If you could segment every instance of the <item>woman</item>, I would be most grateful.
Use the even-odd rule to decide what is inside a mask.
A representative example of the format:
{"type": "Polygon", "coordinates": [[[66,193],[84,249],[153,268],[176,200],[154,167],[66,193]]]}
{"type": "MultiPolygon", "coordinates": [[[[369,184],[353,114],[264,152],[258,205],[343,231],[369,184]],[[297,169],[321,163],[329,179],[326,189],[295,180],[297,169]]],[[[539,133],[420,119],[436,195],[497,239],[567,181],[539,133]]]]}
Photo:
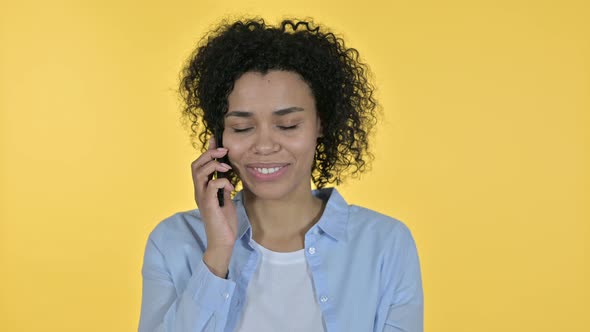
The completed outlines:
{"type": "Polygon", "coordinates": [[[191,164],[197,209],[177,213],[162,221],[151,233],[146,246],[143,267],[143,293],[139,331],[423,331],[423,299],[419,259],[411,233],[402,222],[362,207],[348,204],[335,188],[325,187],[331,183],[340,183],[344,174],[362,172],[366,166],[369,130],[375,122],[376,103],[372,95],[373,89],[366,77],[367,67],[358,60],[357,50],[346,48],[341,38],[307,22],[285,20],[276,28],[259,19],[223,24],[203,40],[184,68],[180,91],[186,103],[184,113],[190,121],[193,132],[208,149],[191,164]],[[222,132],[223,148],[210,136],[222,132]],[[234,193],[239,182],[244,190],[234,193]],[[218,198],[219,189],[223,194],[222,203],[218,198]],[[214,172],[226,176],[212,178],[214,172]],[[318,189],[312,190],[312,180],[318,189]],[[201,121],[204,130],[198,131],[201,121]]]}

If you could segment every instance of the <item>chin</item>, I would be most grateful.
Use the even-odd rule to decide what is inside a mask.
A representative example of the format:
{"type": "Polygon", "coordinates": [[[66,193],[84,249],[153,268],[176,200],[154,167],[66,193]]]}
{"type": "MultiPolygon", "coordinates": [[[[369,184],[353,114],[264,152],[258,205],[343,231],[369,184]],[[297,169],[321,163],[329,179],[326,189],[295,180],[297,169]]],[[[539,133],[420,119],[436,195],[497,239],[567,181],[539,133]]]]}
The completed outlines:
{"type": "Polygon", "coordinates": [[[289,186],[285,184],[277,183],[266,183],[262,184],[250,185],[244,183],[244,189],[249,192],[257,198],[264,200],[279,200],[283,199],[296,190],[297,186],[289,186]]]}

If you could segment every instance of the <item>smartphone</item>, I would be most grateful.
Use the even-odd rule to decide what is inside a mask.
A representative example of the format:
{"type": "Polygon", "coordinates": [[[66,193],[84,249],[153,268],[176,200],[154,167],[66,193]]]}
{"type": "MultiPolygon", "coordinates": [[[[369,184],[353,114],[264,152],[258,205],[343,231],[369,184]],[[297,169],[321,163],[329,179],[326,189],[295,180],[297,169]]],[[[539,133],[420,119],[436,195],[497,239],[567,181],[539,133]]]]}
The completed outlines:
{"type": "MultiPolygon", "coordinates": [[[[216,146],[219,147],[223,147],[222,136],[222,130],[215,133],[215,138],[216,146]]],[[[222,207],[224,206],[224,189],[218,189],[217,195],[219,206],[222,207]]],[[[215,171],[215,178],[217,179],[226,177],[225,173],[221,172],[215,171]]],[[[218,162],[229,164],[229,161],[226,154],[224,157],[220,158],[217,159],[218,162]]]]}

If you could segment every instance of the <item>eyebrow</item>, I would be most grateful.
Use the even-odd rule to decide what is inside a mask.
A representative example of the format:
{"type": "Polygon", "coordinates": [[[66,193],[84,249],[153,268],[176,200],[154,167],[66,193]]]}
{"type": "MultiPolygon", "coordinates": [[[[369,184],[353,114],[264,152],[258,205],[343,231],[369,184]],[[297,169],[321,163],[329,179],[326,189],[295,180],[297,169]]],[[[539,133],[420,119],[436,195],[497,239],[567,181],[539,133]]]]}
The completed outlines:
{"type": "MultiPolygon", "coordinates": [[[[304,109],[300,107],[288,107],[290,108],[280,109],[273,112],[273,115],[281,116],[295,112],[299,112],[304,111],[304,109]]],[[[253,112],[245,111],[230,111],[232,112],[227,112],[225,115],[226,118],[231,116],[242,117],[251,117],[253,116],[253,112]]]]}

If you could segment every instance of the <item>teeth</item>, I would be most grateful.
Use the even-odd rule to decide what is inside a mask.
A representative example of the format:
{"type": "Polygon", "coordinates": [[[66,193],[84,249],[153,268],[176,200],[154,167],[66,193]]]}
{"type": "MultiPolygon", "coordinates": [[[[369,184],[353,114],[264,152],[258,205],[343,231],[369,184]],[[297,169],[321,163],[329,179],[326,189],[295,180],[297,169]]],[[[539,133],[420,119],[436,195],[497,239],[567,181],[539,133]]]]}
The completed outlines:
{"type": "Polygon", "coordinates": [[[255,168],[257,171],[263,174],[270,174],[274,173],[280,169],[282,167],[277,167],[273,168],[255,168]]]}

